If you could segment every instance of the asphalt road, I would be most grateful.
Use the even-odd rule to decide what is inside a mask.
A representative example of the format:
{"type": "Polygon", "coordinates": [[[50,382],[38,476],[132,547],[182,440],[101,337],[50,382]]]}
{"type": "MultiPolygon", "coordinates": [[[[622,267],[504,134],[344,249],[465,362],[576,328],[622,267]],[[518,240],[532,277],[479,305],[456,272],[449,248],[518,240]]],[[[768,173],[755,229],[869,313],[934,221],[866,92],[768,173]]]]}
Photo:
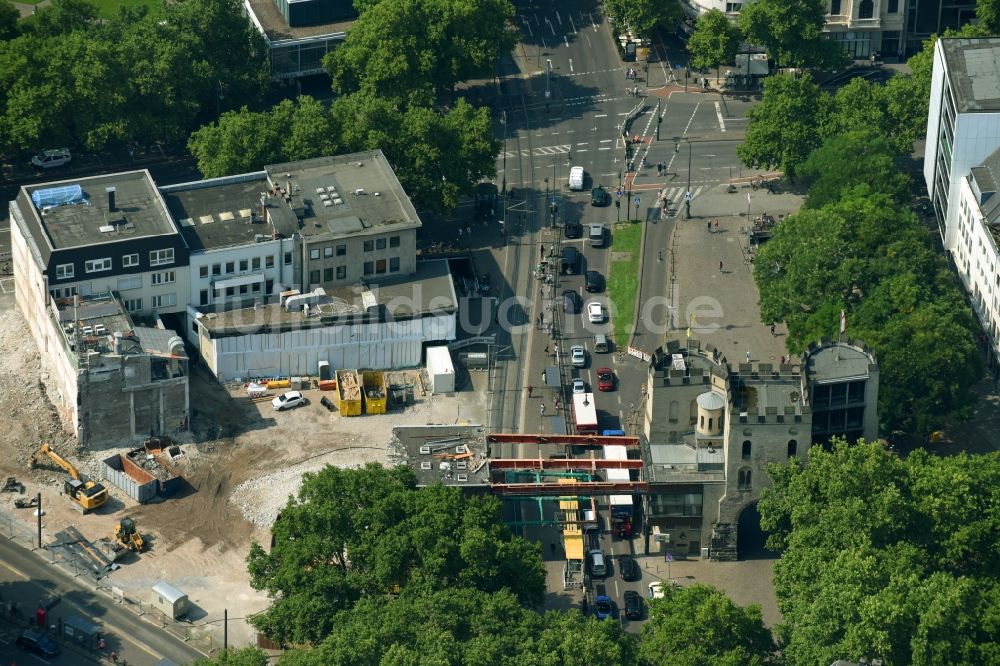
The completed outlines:
{"type": "MultiPolygon", "coordinates": [[[[182,665],[205,656],[183,642],[160,630],[130,611],[122,608],[84,582],[84,577],[74,578],[58,567],[47,562],[39,555],[25,549],[5,537],[0,542],[0,591],[3,601],[16,600],[23,613],[32,613],[42,596],[60,596],[62,601],[49,612],[49,622],[76,614],[104,629],[109,651],[113,649],[130,664],[138,666],[153,665],[165,656],[182,665]]],[[[27,653],[13,644],[20,630],[14,623],[0,621],[0,660],[15,660],[22,664],[48,663],[63,664],[92,663],[91,655],[67,648],[67,642],[62,639],[63,653],[50,661],[27,653]]]]}

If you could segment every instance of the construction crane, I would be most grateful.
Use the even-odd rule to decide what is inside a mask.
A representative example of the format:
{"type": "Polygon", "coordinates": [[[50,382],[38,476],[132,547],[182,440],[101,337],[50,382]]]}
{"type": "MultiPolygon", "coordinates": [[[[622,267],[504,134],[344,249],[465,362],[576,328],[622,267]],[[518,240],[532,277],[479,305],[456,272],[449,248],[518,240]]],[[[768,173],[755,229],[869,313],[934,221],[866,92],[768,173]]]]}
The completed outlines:
{"type": "Polygon", "coordinates": [[[144,539],[138,531],[134,520],[126,517],[121,519],[114,529],[113,539],[119,547],[127,549],[139,554],[144,550],[145,544],[144,539]]]}
{"type": "Polygon", "coordinates": [[[78,471],[72,464],[54,452],[48,443],[43,443],[39,449],[31,456],[29,463],[31,468],[37,467],[42,456],[46,455],[57,465],[67,472],[71,477],[64,482],[64,492],[78,510],[84,514],[101,506],[108,500],[108,494],[106,488],[102,485],[91,480],[82,480],[78,471]]]}

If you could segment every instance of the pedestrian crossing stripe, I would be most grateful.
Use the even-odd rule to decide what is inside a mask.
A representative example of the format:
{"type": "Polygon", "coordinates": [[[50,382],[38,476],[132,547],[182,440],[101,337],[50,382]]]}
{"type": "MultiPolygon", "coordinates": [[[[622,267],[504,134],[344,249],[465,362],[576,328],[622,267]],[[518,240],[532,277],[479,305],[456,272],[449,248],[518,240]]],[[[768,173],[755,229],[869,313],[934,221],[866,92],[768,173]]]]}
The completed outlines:
{"type": "MultiPolygon", "coordinates": [[[[673,203],[675,199],[680,200],[683,196],[684,192],[687,192],[686,187],[676,187],[670,189],[664,200],[666,203],[673,203]]],[[[702,187],[697,187],[692,189],[691,194],[691,199],[695,198],[701,193],[704,188],[702,187]]]]}

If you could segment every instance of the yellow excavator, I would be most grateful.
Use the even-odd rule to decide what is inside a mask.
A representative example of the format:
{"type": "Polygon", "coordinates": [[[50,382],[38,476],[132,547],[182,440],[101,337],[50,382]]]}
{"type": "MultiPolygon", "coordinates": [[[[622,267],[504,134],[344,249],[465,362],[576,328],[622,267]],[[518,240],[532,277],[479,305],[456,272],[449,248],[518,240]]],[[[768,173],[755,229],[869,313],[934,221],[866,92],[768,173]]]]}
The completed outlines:
{"type": "Polygon", "coordinates": [[[144,550],[145,544],[144,539],[138,531],[134,520],[126,517],[121,519],[114,529],[113,539],[120,548],[124,548],[132,551],[136,553],[140,553],[144,550]]]}
{"type": "Polygon", "coordinates": [[[47,456],[57,465],[67,472],[70,478],[65,481],[64,492],[67,496],[82,513],[86,513],[99,507],[106,503],[108,496],[107,489],[102,485],[91,480],[81,480],[80,474],[72,464],[54,452],[47,443],[43,443],[39,449],[31,456],[29,463],[32,468],[36,467],[41,461],[42,456],[47,456]]]}

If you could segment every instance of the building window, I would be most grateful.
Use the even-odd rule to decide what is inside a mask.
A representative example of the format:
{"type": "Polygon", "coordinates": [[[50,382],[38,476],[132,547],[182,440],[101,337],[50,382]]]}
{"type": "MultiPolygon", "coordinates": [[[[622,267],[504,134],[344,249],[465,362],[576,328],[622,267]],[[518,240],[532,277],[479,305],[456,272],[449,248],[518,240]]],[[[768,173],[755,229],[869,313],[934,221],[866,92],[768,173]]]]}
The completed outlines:
{"type": "Polygon", "coordinates": [[[274,256],[269,255],[264,257],[265,261],[264,260],[265,269],[269,269],[274,267],[274,256]]]}
{"type": "Polygon", "coordinates": [[[292,252],[289,251],[284,253],[284,264],[287,265],[291,265],[292,263],[292,252]]]}
{"type": "Polygon", "coordinates": [[[261,265],[261,257],[253,257],[251,260],[251,269],[256,271],[260,269],[261,265]]]}
{"type": "Polygon", "coordinates": [[[235,295],[235,291],[234,287],[227,287],[225,290],[225,296],[227,297],[231,297],[235,295]]]}
{"type": "Polygon", "coordinates": [[[135,254],[130,254],[122,256],[122,263],[123,267],[134,267],[139,265],[139,256],[136,252],[135,254]]]}
{"type": "Polygon", "coordinates": [[[891,14],[898,13],[898,0],[888,0],[888,7],[887,12],[891,14]]]}
{"type": "Polygon", "coordinates": [[[199,278],[208,278],[209,274],[209,266],[205,265],[199,267],[199,278]]]}
{"type": "Polygon", "coordinates": [[[738,490],[752,490],[752,470],[749,468],[741,468],[738,473],[738,490]]]}
{"type": "Polygon", "coordinates": [[[385,259],[380,259],[376,261],[376,274],[382,274],[386,273],[387,267],[387,263],[385,259]]]}
{"type": "Polygon", "coordinates": [[[199,291],[199,305],[204,306],[209,305],[209,290],[204,289],[199,291]]]}
{"type": "Polygon", "coordinates": [[[152,307],[155,308],[170,307],[176,305],[176,293],[171,293],[169,294],[157,295],[152,297],[152,307]]]}
{"type": "Polygon", "coordinates": [[[741,455],[744,460],[750,459],[751,455],[752,448],[752,444],[750,440],[745,440],[742,444],[742,451],[741,455]]]}
{"type": "Polygon", "coordinates": [[[142,298],[136,298],[134,299],[125,299],[124,301],[125,309],[129,312],[136,312],[142,310],[142,298]]]}
{"type": "Polygon", "coordinates": [[[346,245],[342,244],[336,246],[336,256],[345,256],[346,254],[346,245]]]}
{"type": "Polygon", "coordinates": [[[834,16],[839,16],[841,13],[841,0],[831,0],[831,7],[830,14],[834,16]]]}
{"type": "Polygon", "coordinates": [[[225,264],[225,268],[226,274],[231,274],[235,273],[235,262],[228,262],[225,264]]]}
{"type": "Polygon", "coordinates": [[[858,16],[859,19],[869,19],[873,18],[874,6],[873,0],[862,0],[859,5],[858,16]]]}
{"type": "Polygon", "coordinates": [[[337,279],[346,279],[346,266],[338,266],[336,269],[336,275],[337,279]]]}
{"type": "Polygon", "coordinates": [[[736,2],[727,2],[726,9],[726,13],[739,13],[742,9],[742,3],[736,2]]]}
{"type": "Polygon", "coordinates": [[[310,284],[318,284],[320,281],[320,270],[314,270],[310,272],[310,284]]]}
{"type": "Polygon", "coordinates": [[[323,254],[324,258],[329,258],[333,256],[333,246],[325,246],[323,249],[323,254]]]}
{"type": "Polygon", "coordinates": [[[239,291],[240,295],[246,295],[248,292],[248,285],[240,285],[239,287],[239,291]]]}
{"type": "Polygon", "coordinates": [[[787,456],[789,459],[797,456],[797,441],[793,439],[788,441],[787,446],[787,456]]]}
{"type": "Polygon", "coordinates": [[[311,260],[315,260],[320,258],[320,250],[317,248],[315,248],[310,250],[309,256],[311,260]]]}
{"type": "Polygon", "coordinates": [[[261,283],[257,282],[256,282],[252,284],[251,291],[255,294],[260,293],[261,289],[261,283]]]}
{"type": "Polygon", "coordinates": [[[111,270],[112,266],[112,262],[111,258],[103,258],[101,259],[85,261],[85,272],[89,273],[105,271],[111,270]]]}
{"type": "Polygon", "coordinates": [[[221,274],[221,264],[217,263],[212,265],[212,275],[215,276],[220,276],[221,274]]]}
{"type": "Polygon", "coordinates": [[[150,266],[155,266],[171,264],[175,261],[173,248],[166,248],[168,249],[155,250],[150,252],[150,266]]]}
{"type": "Polygon", "coordinates": [[[75,271],[74,264],[62,264],[56,266],[56,279],[68,279],[74,277],[75,271]]]}
{"type": "Polygon", "coordinates": [[[135,275],[137,276],[123,277],[118,278],[117,285],[118,291],[122,291],[142,288],[142,275],[135,275]]]}
{"type": "Polygon", "coordinates": [[[240,272],[246,272],[249,268],[249,263],[247,259],[243,259],[239,261],[239,268],[240,272]]]}
{"type": "Polygon", "coordinates": [[[271,294],[273,290],[274,282],[273,280],[266,280],[265,283],[265,294],[271,294]]]}
{"type": "Polygon", "coordinates": [[[370,252],[374,250],[374,241],[372,240],[365,240],[363,246],[365,252],[370,252]]]}
{"type": "Polygon", "coordinates": [[[393,257],[389,259],[389,272],[398,272],[400,269],[400,257],[393,257]]]}
{"type": "Polygon", "coordinates": [[[389,248],[396,248],[400,247],[400,236],[391,236],[389,239],[389,248]]]}
{"type": "Polygon", "coordinates": [[[158,273],[151,273],[151,284],[154,285],[174,283],[175,279],[175,271],[165,271],[158,273]]]}
{"type": "Polygon", "coordinates": [[[370,275],[374,274],[374,262],[368,261],[369,262],[364,262],[364,266],[363,271],[364,275],[370,275]]]}
{"type": "Polygon", "coordinates": [[[376,244],[376,249],[381,250],[386,249],[387,242],[386,238],[379,238],[375,240],[376,244]]]}
{"type": "Polygon", "coordinates": [[[324,282],[329,282],[333,280],[333,276],[334,272],[333,268],[325,268],[323,271],[323,278],[324,282]]]}

